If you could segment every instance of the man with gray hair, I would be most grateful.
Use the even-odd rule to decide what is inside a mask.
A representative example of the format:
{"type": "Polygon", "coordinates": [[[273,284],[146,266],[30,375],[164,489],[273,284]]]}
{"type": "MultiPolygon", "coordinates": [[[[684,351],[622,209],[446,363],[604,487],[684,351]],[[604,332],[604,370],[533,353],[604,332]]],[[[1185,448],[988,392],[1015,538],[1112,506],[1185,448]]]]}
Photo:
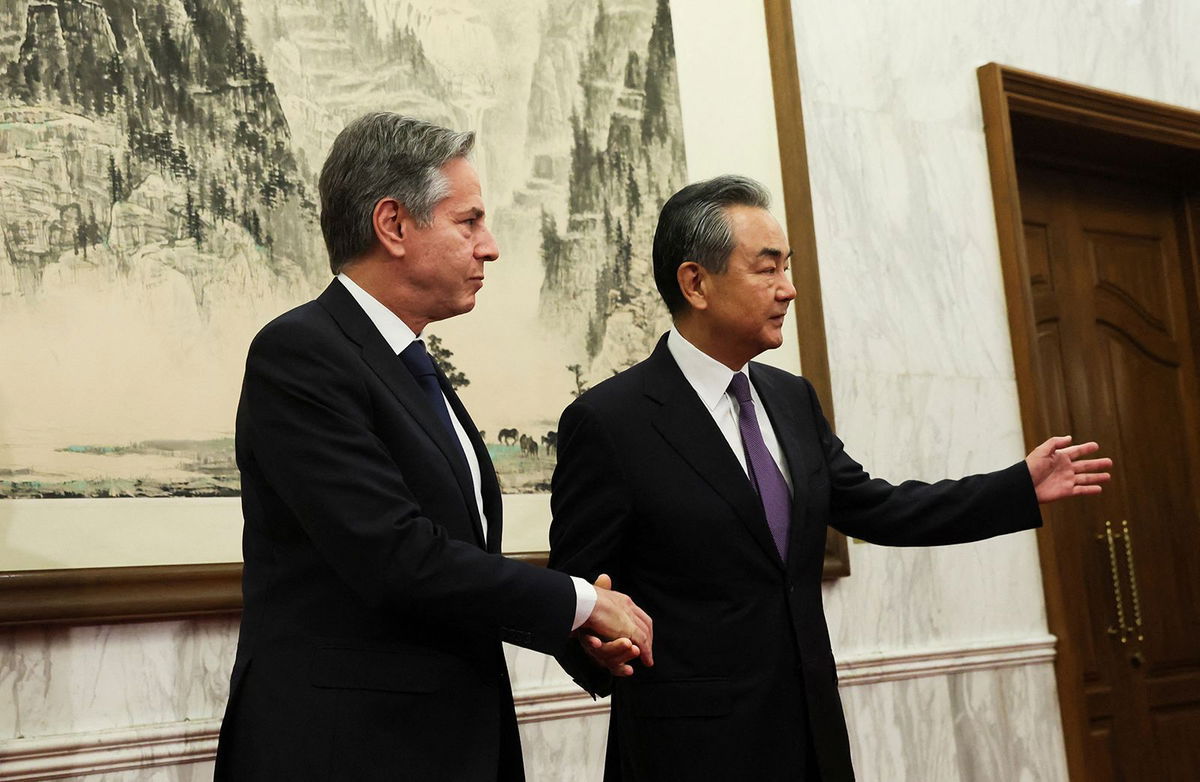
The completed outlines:
{"type": "Polygon", "coordinates": [[[634,674],[637,653],[628,640],[605,641],[585,634],[558,659],[587,691],[613,695],[605,779],[626,782],[703,779],[772,782],[847,782],[854,777],[820,591],[826,526],[885,545],[938,545],[978,540],[1041,525],[1038,503],[1100,491],[1110,459],[1075,460],[1098,449],[1095,443],[1069,447],[1070,437],[1052,438],[1007,470],[929,485],[911,480],[898,486],[871,477],[847,454],[827,423],[808,380],[751,360],[782,343],[784,318],[796,292],[788,273],[791,252],[761,184],[728,175],[686,187],[666,201],[652,245],[655,281],[675,323],[647,360],[583,393],[563,414],[558,431],[558,462],[552,484],[551,566],[589,579],[603,573],[655,616],[657,665],[634,674]]]}
{"type": "Polygon", "coordinates": [[[499,249],[486,223],[479,179],[468,158],[475,137],[395,114],[374,112],[350,123],[335,140],[320,175],[321,225],[335,278],[318,298],[271,321],[250,346],[236,426],[236,454],[242,477],[244,613],[217,758],[217,780],[425,780],[507,782],[524,778],[515,714],[501,640],[549,653],[559,652],[577,628],[636,649],[644,664],[651,665],[652,623],[626,596],[587,581],[501,557],[501,496],[488,453],[470,417],[419,339],[428,323],[469,312],[499,249]]]}

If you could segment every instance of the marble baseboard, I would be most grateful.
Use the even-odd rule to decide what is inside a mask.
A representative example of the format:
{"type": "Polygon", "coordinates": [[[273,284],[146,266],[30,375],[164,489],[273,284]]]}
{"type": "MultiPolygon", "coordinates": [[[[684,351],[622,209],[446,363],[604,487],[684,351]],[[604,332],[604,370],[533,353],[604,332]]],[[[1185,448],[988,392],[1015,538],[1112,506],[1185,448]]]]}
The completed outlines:
{"type": "Polygon", "coordinates": [[[894,782],[1064,782],[1068,780],[1052,664],[1042,663],[991,670],[978,669],[944,675],[875,682],[872,686],[844,688],[841,696],[850,730],[851,749],[858,779],[894,782]]]}
{"type": "MultiPolygon", "coordinates": [[[[213,718],[80,733],[0,741],[0,782],[90,777],[140,769],[136,779],[191,779],[211,768],[221,720],[213,718]],[[168,776],[143,776],[153,769],[177,768],[168,776]]],[[[856,656],[841,660],[837,670],[844,690],[889,683],[902,688],[908,680],[936,678],[942,681],[933,687],[937,693],[951,692],[949,707],[956,716],[961,710],[968,722],[996,721],[987,693],[995,694],[1005,714],[1020,707],[1006,702],[1011,689],[974,690],[961,683],[945,683],[967,673],[1035,666],[1048,669],[1054,657],[1054,637],[1044,636],[1017,641],[856,656]]],[[[519,689],[514,698],[528,762],[539,769],[530,768],[530,778],[543,778],[550,765],[572,778],[586,779],[598,772],[603,758],[607,701],[593,699],[573,685],[550,685],[519,689]],[[570,755],[562,747],[572,747],[570,755]]],[[[875,716],[863,719],[868,737],[874,734],[875,716]]],[[[861,699],[847,692],[848,707],[861,699]]],[[[913,691],[929,689],[927,685],[912,685],[913,691]]],[[[867,700],[877,705],[874,690],[867,700]]],[[[1052,671],[1047,685],[1053,691],[1052,671]]]]}

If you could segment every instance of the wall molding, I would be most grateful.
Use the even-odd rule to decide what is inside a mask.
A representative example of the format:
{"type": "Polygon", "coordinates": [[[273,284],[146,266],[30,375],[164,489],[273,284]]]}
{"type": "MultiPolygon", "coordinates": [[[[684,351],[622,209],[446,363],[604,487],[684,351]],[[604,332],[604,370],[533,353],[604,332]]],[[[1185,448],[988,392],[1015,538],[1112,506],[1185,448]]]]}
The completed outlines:
{"type": "MultiPolygon", "coordinates": [[[[216,718],[42,737],[0,740],[0,782],[24,782],[208,761],[214,759],[221,719],[216,718]]],[[[981,644],[943,648],[849,656],[838,664],[840,686],[846,687],[1054,662],[1056,638],[1044,636],[1014,642],[981,644]]],[[[519,724],[596,716],[608,713],[608,700],[596,700],[572,684],[520,689],[514,696],[519,724]]]]}
{"type": "Polygon", "coordinates": [[[54,779],[71,776],[112,772],[148,767],[183,764],[210,760],[215,757],[220,718],[43,737],[0,741],[0,782],[54,779]]]}
{"type": "Polygon", "coordinates": [[[521,724],[589,716],[608,713],[609,707],[608,700],[595,699],[574,684],[522,689],[514,693],[518,724],[521,724]]]}
{"type": "Polygon", "coordinates": [[[1051,635],[1002,644],[984,643],[945,648],[909,651],[899,654],[882,653],[871,655],[848,656],[838,663],[839,685],[846,687],[935,676],[949,675],[981,670],[990,670],[1054,662],[1057,639],[1051,635]]]}

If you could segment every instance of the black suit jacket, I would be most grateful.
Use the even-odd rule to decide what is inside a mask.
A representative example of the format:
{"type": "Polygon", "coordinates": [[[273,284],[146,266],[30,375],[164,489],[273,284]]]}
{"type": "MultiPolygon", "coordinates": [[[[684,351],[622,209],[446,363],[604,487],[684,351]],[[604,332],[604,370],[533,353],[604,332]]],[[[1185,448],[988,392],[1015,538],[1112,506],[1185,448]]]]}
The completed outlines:
{"type": "Polygon", "coordinates": [[[613,693],[606,780],[645,781],[723,779],[848,781],[854,778],[821,594],[821,576],[827,524],[858,538],[889,545],[933,545],[972,541],[1040,525],[1040,512],[1024,462],[997,473],[929,484],[912,481],[896,486],[868,476],[831,431],[807,380],[754,362],[749,371],[784,451],[795,495],[787,565],[775,548],[758,497],[732,450],[668,351],[665,338],[647,360],[585,393],[565,411],[560,422],[558,464],[553,482],[550,566],[591,580],[603,571],[655,619],[655,667],[637,669],[632,678],[614,680],[597,670],[577,648],[569,648],[559,661],[591,693],[613,693]]]}
{"type": "Polygon", "coordinates": [[[499,557],[502,522],[500,493],[488,454],[465,410],[442,377],[443,390],[470,437],[481,466],[482,490],[489,527],[486,548],[466,462],[411,375],[343,285],[335,280],[319,298],[277,318],[260,332],[250,347],[237,419],[236,449],[243,491],[244,614],[217,759],[218,780],[519,780],[523,777],[513,704],[500,642],[505,640],[552,654],[563,647],[574,615],[576,594],[568,576],[499,557]]]}

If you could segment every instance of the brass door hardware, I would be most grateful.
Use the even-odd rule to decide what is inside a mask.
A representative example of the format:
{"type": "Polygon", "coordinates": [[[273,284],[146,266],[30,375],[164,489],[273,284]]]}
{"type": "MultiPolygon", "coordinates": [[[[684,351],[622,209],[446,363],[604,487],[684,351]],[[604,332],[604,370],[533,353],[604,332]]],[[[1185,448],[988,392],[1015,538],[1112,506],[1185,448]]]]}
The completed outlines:
{"type": "Polygon", "coordinates": [[[1136,631],[1138,641],[1142,641],[1144,637],[1142,630],[1142,619],[1141,615],[1137,576],[1132,551],[1132,538],[1130,525],[1127,520],[1122,520],[1122,534],[1124,542],[1131,592],[1131,599],[1134,617],[1134,625],[1132,629],[1136,631]]]}
{"type": "Polygon", "coordinates": [[[1119,568],[1111,521],[1105,521],[1105,533],[1096,535],[1099,541],[1106,541],[1108,551],[1113,591],[1116,605],[1117,619],[1117,628],[1110,625],[1107,629],[1108,635],[1119,635],[1119,640],[1123,644],[1128,642],[1128,628],[1125,621],[1125,614],[1120,585],[1119,568]]]}

